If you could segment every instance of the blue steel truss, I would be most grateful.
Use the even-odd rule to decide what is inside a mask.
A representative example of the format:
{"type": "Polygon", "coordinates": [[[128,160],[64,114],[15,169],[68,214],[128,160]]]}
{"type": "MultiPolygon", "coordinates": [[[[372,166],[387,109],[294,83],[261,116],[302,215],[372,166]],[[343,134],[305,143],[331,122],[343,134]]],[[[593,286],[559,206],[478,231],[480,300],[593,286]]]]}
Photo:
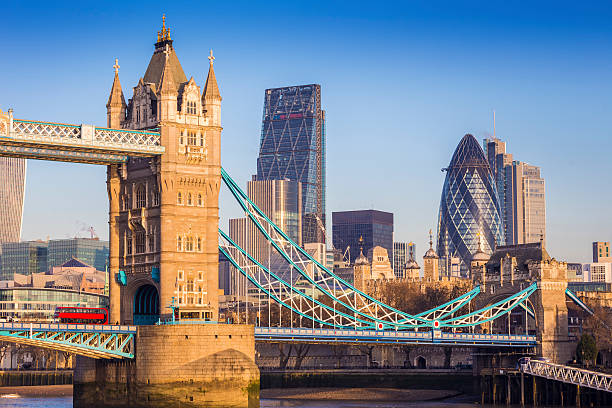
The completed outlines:
{"type": "Polygon", "coordinates": [[[130,359],[134,357],[134,338],[137,330],[136,326],[102,325],[58,324],[26,323],[0,323],[0,341],[4,341],[35,346],[55,350],[68,352],[97,359],[121,359],[126,358],[130,359]]]}
{"type": "Polygon", "coordinates": [[[479,287],[451,301],[430,310],[414,315],[400,311],[375,299],[356,288],[333,273],[292,240],[261,211],[237,185],[225,171],[221,169],[222,179],[243,210],[246,216],[263,236],[276,253],[288,264],[290,271],[289,276],[280,276],[264,266],[223,232],[219,230],[219,249],[248,281],[272,300],[302,317],[306,317],[322,327],[328,327],[358,330],[403,330],[425,328],[437,329],[471,327],[486,323],[505,315],[517,307],[527,307],[524,302],[538,289],[535,283],[515,294],[494,304],[475,311],[460,315],[455,315],[476,296],[481,292],[479,287]]]}

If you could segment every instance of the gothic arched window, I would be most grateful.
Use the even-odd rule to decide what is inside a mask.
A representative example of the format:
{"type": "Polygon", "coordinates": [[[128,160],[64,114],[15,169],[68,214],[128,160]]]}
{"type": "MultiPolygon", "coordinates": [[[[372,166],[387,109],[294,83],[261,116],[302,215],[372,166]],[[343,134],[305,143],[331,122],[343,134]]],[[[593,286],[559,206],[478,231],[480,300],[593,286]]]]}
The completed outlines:
{"type": "Polygon", "coordinates": [[[146,207],[146,194],[145,189],[143,185],[138,185],[136,189],[136,208],[141,208],[146,207]]]}
{"type": "Polygon", "coordinates": [[[182,251],[183,248],[182,243],[182,237],[179,235],[177,238],[177,251],[182,251]]]}
{"type": "Polygon", "coordinates": [[[182,196],[182,192],[179,191],[177,194],[177,204],[182,205],[183,203],[182,196]]]}
{"type": "Polygon", "coordinates": [[[203,204],[202,198],[202,194],[200,192],[198,195],[198,199],[197,204],[198,206],[202,206],[203,204]]]}
{"type": "Polygon", "coordinates": [[[187,205],[191,206],[192,204],[192,194],[189,192],[187,195],[187,205]]]}

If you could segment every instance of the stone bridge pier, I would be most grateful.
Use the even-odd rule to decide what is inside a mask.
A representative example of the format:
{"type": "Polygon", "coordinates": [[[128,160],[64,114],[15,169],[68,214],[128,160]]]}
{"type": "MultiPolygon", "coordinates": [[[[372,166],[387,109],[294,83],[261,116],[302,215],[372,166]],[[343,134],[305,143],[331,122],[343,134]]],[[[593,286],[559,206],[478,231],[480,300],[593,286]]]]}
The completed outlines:
{"type": "Polygon", "coordinates": [[[90,408],[105,407],[195,407],[199,406],[216,407],[259,407],[259,371],[254,361],[255,350],[253,325],[240,325],[203,324],[199,325],[179,325],[139,326],[135,341],[135,358],[131,360],[98,360],[82,357],[77,357],[74,375],[73,406],[90,408]]]}

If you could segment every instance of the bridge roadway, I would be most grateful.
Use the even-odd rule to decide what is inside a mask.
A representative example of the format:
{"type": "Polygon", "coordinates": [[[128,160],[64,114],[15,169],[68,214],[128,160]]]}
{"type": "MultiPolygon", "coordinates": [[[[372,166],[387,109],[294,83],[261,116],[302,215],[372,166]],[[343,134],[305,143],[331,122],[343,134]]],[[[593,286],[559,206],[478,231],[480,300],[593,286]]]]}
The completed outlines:
{"type": "Polygon", "coordinates": [[[255,342],[294,343],[347,344],[403,344],[453,346],[519,347],[535,347],[537,343],[535,336],[525,335],[487,334],[457,333],[443,332],[439,330],[423,331],[387,331],[365,330],[292,328],[271,327],[255,327],[255,342]]]}
{"type": "Polygon", "coordinates": [[[61,324],[28,323],[0,323],[0,341],[24,344],[72,353],[97,359],[121,359],[134,357],[134,337],[137,332],[137,326],[111,325],[61,324]]]}
{"type": "Polygon", "coordinates": [[[529,360],[526,364],[521,364],[520,368],[523,373],[559,381],[566,383],[585,387],[603,391],[612,392],[612,375],[602,373],[579,368],[566,366],[543,361],[533,360],[529,360]]]}

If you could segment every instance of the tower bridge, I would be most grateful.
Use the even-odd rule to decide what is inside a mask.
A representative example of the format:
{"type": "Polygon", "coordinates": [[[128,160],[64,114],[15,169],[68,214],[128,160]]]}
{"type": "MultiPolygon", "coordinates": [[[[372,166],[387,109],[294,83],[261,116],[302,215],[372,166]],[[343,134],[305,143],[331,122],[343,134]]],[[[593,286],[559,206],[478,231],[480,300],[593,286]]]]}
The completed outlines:
{"type": "MultiPolygon", "coordinates": [[[[229,372],[243,372],[242,384],[252,384],[257,370],[253,362],[254,342],[297,342],[417,344],[535,348],[559,362],[567,357],[567,311],[563,309],[567,282],[561,274],[564,265],[550,259],[530,259],[522,282],[515,284],[516,264],[502,262],[501,282],[495,283],[487,272],[487,260],[475,258],[474,269],[481,272],[478,288],[433,309],[414,314],[405,313],[377,300],[340,278],[295,243],[251,201],[220,165],[221,97],[214,70],[214,57],[211,49],[206,80],[201,88],[193,77],[187,78],[180,63],[164,20],[146,71],[133,88],[133,96],[126,102],[119,78],[119,64],[115,60],[113,81],[107,105],[107,127],[16,119],[11,111],[0,114],[0,156],[106,165],[109,206],[110,274],[110,329],[100,327],[49,325],[0,327],[0,339],[69,351],[92,358],[129,360],[128,365],[106,363],[95,367],[81,358],[74,378],[90,385],[93,371],[102,370],[108,377],[134,378],[138,384],[166,384],[176,378],[177,364],[196,385],[229,372]],[[176,298],[179,307],[207,321],[218,321],[218,255],[222,252],[267,305],[274,303],[292,317],[280,328],[242,326],[210,324],[152,326],[171,317],[169,306],[176,298]],[[234,242],[219,226],[219,189],[224,184],[272,251],[286,263],[286,273],[276,273],[234,242]],[[495,333],[482,331],[483,326],[491,328],[519,309],[532,316],[535,335],[530,332],[525,318],[525,333],[495,333]],[[193,371],[207,363],[208,371],[193,371]],[[227,367],[228,361],[242,368],[227,367]],[[510,285],[506,284],[507,270],[510,274],[510,285]],[[134,366],[137,374],[126,368],[134,366]]],[[[91,397],[87,390],[77,387],[74,392],[91,397]]]]}

